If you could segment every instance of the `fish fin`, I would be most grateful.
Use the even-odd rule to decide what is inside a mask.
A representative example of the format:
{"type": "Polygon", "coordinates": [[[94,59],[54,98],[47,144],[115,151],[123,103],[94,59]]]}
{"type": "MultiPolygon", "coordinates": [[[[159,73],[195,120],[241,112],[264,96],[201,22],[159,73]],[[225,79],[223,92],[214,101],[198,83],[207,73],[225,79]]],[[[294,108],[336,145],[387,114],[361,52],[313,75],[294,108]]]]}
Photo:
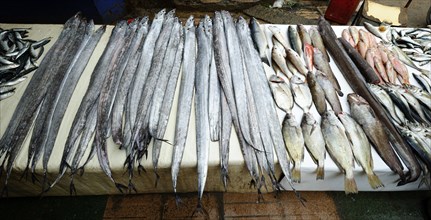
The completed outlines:
{"type": "Polygon", "coordinates": [[[270,66],[270,64],[269,60],[267,56],[263,56],[265,57],[261,57],[261,61],[265,63],[270,66]]]}
{"type": "MultiPolygon", "coordinates": [[[[29,168],[29,166],[27,165],[22,174],[19,180],[21,181],[25,176],[25,180],[27,180],[29,168]]],[[[1,178],[1,174],[0,172],[0,176],[1,178]]]]}
{"type": "Polygon", "coordinates": [[[155,188],[157,188],[158,183],[160,179],[160,177],[158,173],[157,174],[157,169],[155,169],[154,172],[156,177],[155,184],[155,188]]]}
{"type": "Polygon", "coordinates": [[[146,171],[143,165],[139,162],[138,167],[138,173],[140,176],[141,172],[142,170],[145,174],[146,172],[146,171]]]}
{"type": "Polygon", "coordinates": [[[221,170],[221,176],[225,191],[227,191],[227,187],[229,180],[228,171],[227,167],[222,167],[221,170]]]}
{"type": "Polygon", "coordinates": [[[208,213],[203,206],[201,200],[199,199],[197,206],[193,213],[192,212],[192,217],[195,217],[195,214],[200,214],[204,215],[205,220],[206,219],[209,219],[209,215],[208,213]]]}
{"type": "Polygon", "coordinates": [[[355,179],[353,177],[351,178],[345,177],[345,192],[346,196],[348,194],[357,194],[358,192],[358,191],[355,179]]]}
{"type": "Polygon", "coordinates": [[[370,185],[373,189],[378,189],[376,188],[384,187],[383,183],[381,181],[378,177],[373,171],[371,174],[367,174],[368,178],[368,181],[370,185]]]}
{"type": "Polygon", "coordinates": [[[301,181],[301,173],[300,166],[296,164],[295,164],[294,168],[292,170],[292,181],[298,183],[302,182],[301,181]]]}
{"type": "Polygon", "coordinates": [[[122,193],[124,193],[123,190],[123,189],[127,189],[129,188],[124,185],[116,182],[114,182],[114,184],[118,190],[122,193]]]}
{"type": "Polygon", "coordinates": [[[324,180],[324,167],[322,166],[318,166],[317,169],[316,180],[324,180]]]}
{"type": "Polygon", "coordinates": [[[72,175],[69,187],[69,191],[71,196],[75,195],[75,196],[77,195],[76,190],[74,183],[73,177],[72,175]]]}
{"type": "Polygon", "coordinates": [[[136,193],[137,193],[137,190],[133,183],[131,179],[129,179],[128,188],[128,193],[131,194],[132,190],[136,193]]]}
{"type": "Polygon", "coordinates": [[[175,198],[176,206],[178,207],[181,206],[179,205],[183,203],[183,202],[179,195],[175,192],[175,198]]]}

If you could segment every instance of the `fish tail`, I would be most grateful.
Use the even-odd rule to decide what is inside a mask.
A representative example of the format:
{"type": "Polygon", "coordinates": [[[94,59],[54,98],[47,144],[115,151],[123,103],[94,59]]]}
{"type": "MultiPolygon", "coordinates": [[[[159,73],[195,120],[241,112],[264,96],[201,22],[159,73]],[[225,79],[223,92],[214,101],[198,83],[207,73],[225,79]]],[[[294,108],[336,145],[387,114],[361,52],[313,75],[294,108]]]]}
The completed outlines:
{"type": "Polygon", "coordinates": [[[373,189],[378,189],[376,188],[384,187],[383,183],[381,181],[378,177],[373,171],[372,173],[368,174],[367,173],[368,179],[368,181],[370,185],[373,189]]]}
{"type": "Polygon", "coordinates": [[[261,61],[265,63],[269,66],[270,66],[270,63],[268,57],[264,55],[265,56],[261,56],[261,61]]]}
{"type": "Polygon", "coordinates": [[[292,182],[300,183],[301,181],[301,173],[300,166],[298,165],[294,165],[296,166],[292,169],[292,173],[291,176],[292,182]]]}
{"type": "Polygon", "coordinates": [[[209,219],[209,215],[207,211],[205,209],[202,204],[202,201],[199,199],[197,206],[192,215],[192,217],[196,216],[194,215],[198,213],[204,215],[205,219],[209,219]]]}
{"type": "Polygon", "coordinates": [[[229,179],[227,167],[222,167],[221,170],[221,176],[225,191],[227,191],[227,187],[229,179]]]}
{"type": "Polygon", "coordinates": [[[352,177],[348,178],[350,177],[345,177],[345,193],[348,194],[357,194],[358,192],[358,191],[355,179],[352,177]]]}
{"type": "Polygon", "coordinates": [[[318,166],[317,169],[316,180],[324,180],[324,167],[322,166],[318,166]]]}

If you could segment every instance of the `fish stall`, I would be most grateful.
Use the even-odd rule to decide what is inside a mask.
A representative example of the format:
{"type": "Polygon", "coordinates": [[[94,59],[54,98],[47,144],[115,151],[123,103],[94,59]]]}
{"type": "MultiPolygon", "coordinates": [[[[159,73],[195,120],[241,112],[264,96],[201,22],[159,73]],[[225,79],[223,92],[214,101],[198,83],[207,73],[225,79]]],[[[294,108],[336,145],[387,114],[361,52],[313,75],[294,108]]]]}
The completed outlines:
{"type": "Polygon", "coordinates": [[[261,24],[254,19],[247,21],[240,17],[235,23],[229,12],[223,11],[199,19],[191,17],[182,25],[173,11],[162,10],[151,20],[147,17],[101,26],[85,20],[78,14],[62,25],[20,24],[0,24],[0,46],[7,51],[0,54],[0,88],[7,92],[0,92],[0,131],[1,187],[3,196],[25,196],[90,195],[163,192],[197,192],[200,199],[204,191],[250,192],[265,193],[279,190],[314,191],[343,191],[350,193],[373,191],[429,190],[431,145],[430,44],[431,30],[368,25],[355,27],[330,25],[322,17],[318,26],[261,24]],[[38,69],[22,74],[16,68],[25,64],[2,60],[22,52],[26,47],[29,55],[24,61],[38,69]],[[25,29],[25,35],[8,40],[13,29],[25,29]],[[43,44],[44,51],[34,52],[39,44],[43,44]],[[16,74],[6,80],[4,73],[16,74]],[[16,41],[19,48],[11,50],[16,41]],[[32,41],[24,42],[25,36],[32,41]]]}

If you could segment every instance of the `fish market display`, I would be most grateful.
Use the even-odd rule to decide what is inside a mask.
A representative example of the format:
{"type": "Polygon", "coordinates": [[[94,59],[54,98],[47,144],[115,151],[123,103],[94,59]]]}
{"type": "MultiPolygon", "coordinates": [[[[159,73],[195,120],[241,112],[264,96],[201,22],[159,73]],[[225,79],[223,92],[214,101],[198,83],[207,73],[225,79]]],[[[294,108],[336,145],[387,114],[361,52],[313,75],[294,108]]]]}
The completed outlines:
{"type": "Polygon", "coordinates": [[[204,192],[212,181],[212,153],[217,152],[217,167],[224,190],[230,190],[229,180],[234,175],[229,167],[232,147],[241,152],[246,176],[259,194],[266,190],[277,191],[287,189],[280,181],[284,178],[288,188],[302,201],[295,188],[307,181],[304,166],[306,160],[312,161],[317,165],[312,181],[324,182],[328,166],[339,167],[339,172],[344,174],[344,190],[346,194],[358,193],[355,160],[366,174],[371,190],[394,184],[376,175],[374,163],[379,158],[399,177],[398,186],[414,182],[422,175],[424,183],[429,183],[429,170],[431,165],[430,136],[431,114],[430,75],[425,68],[429,61],[429,29],[408,29],[396,30],[387,25],[378,28],[368,24],[363,27],[347,27],[337,36],[330,25],[322,17],[318,26],[294,25],[262,25],[255,19],[233,18],[228,11],[216,11],[213,17],[206,15],[201,18],[190,16],[183,25],[174,10],[162,9],[151,20],[147,17],[119,21],[112,27],[102,26],[98,27],[78,14],[69,19],[37,69],[36,60],[43,54],[43,47],[51,38],[35,41],[26,39],[27,29],[0,30],[0,100],[13,94],[16,85],[35,69],[0,140],[1,171],[5,171],[3,192],[6,196],[15,164],[23,151],[25,162],[22,178],[30,174],[33,183],[39,183],[43,194],[62,184],[64,177],[69,176],[69,194],[78,194],[77,179],[96,161],[112,188],[124,192],[138,192],[140,186],[135,171],[159,185],[172,187],[177,203],[181,201],[177,194],[189,179],[194,179],[198,200],[195,212],[209,216],[203,205],[204,192]],[[196,162],[191,168],[197,175],[190,177],[181,172],[183,158],[195,158],[196,162]],[[89,78],[79,98],[74,98],[75,89],[83,77],[89,78]],[[64,144],[56,144],[62,126],[69,126],[64,144]],[[57,170],[52,170],[48,164],[59,163],[51,158],[55,152],[63,152],[57,170]],[[121,158],[126,177],[118,176],[118,163],[111,158],[121,158]],[[66,115],[70,105],[76,105],[77,109],[75,116],[66,115]],[[94,52],[105,36],[101,56],[94,52]],[[165,178],[167,166],[172,178],[168,182],[165,178]],[[95,66],[88,65],[95,55],[95,66]],[[148,168],[155,173],[141,172],[148,168]],[[239,145],[232,145],[233,138],[239,145]],[[326,160],[326,151],[331,158],[326,160]]]}
{"type": "Polygon", "coordinates": [[[37,60],[41,57],[44,52],[44,45],[50,42],[51,38],[49,37],[36,41],[27,38],[30,28],[24,28],[2,29],[0,27],[0,101],[12,96],[15,92],[16,87],[15,86],[26,79],[28,74],[35,70],[39,67],[37,60]]]}

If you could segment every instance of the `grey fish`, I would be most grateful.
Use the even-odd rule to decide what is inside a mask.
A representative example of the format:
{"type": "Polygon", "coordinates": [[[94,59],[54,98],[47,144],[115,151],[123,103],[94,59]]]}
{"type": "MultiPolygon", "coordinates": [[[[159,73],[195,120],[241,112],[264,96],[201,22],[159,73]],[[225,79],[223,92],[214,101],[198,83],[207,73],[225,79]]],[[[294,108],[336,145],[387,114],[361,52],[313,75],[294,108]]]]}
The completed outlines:
{"type": "MultiPolygon", "coordinates": [[[[219,140],[220,132],[220,125],[221,97],[221,91],[220,84],[218,79],[216,67],[215,62],[214,55],[212,52],[210,68],[209,89],[209,98],[208,96],[209,102],[209,115],[210,133],[211,141],[217,141],[219,140]]],[[[211,45],[212,47],[212,43],[211,41],[211,45]]]]}
{"type": "Polygon", "coordinates": [[[301,123],[301,127],[305,146],[314,162],[318,166],[317,169],[316,180],[324,180],[324,161],[326,156],[325,143],[321,129],[319,124],[313,117],[311,113],[304,113],[301,123]]]}
{"type": "Polygon", "coordinates": [[[430,109],[431,109],[431,94],[426,92],[418,87],[413,85],[405,85],[405,86],[410,93],[417,99],[420,101],[430,109]]]}
{"type": "Polygon", "coordinates": [[[403,171],[403,167],[399,159],[395,153],[389,141],[389,138],[381,122],[377,118],[374,112],[367,102],[363,98],[356,94],[348,94],[348,100],[350,108],[351,115],[355,120],[363,129],[367,136],[382,159],[388,166],[391,170],[395,172],[404,180],[405,178],[403,171]]]}
{"type": "MultiPolygon", "coordinates": [[[[174,63],[173,67],[171,69],[169,79],[165,92],[160,110],[160,114],[157,129],[154,140],[153,145],[152,152],[152,156],[154,171],[157,175],[158,161],[162,144],[162,140],[161,140],[164,136],[166,131],[175,93],[177,81],[180,71],[181,64],[183,53],[184,43],[183,34],[183,30],[180,23],[178,22],[180,29],[177,29],[174,27],[173,31],[179,32],[179,45],[177,46],[174,63]]],[[[173,33],[171,34],[174,36],[177,34],[173,33]]]]}
{"type": "Polygon", "coordinates": [[[301,57],[303,56],[303,50],[302,43],[301,39],[297,30],[298,29],[291,25],[289,25],[288,30],[288,35],[290,42],[291,45],[293,50],[301,57]]]}
{"type": "Polygon", "coordinates": [[[138,66],[140,58],[142,54],[142,46],[148,31],[148,17],[143,17],[139,22],[136,33],[132,41],[130,46],[130,50],[129,54],[130,58],[127,59],[127,65],[121,77],[119,84],[118,90],[115,99],[112,111],[112,120],[111,130],[113,141],[117,144],[121,145],[123,142],[123,114],[127,99],[127,95],[131,84],[138,66]]]}
{"type": "Polygon", "coordinates": [[[328,110],[322,117],[321,127],[322,131],[325,141],[327,150],[329,154],[339,169],[345,174],[345,179],[344,188],[346,194],[357,193],[358,191],[355,179],[353,173],[354,160],[352,151],[349,140],[346,135],[344,126],[337,118],[332,110],[328,110]]]}
{"type": "Polygon", "coordinates": [[[313,26],[309,28],[309,32],[312,42],[313,46],[319,50],[320,51],[321,51],[323,58],[328,62],[330,62],[330,59],[327,51],[326,50],[325,46],[319,32],[316,27],[313,26]]]}
{"type": "Polygon", "coordinates": [[[293,76],[290,82],[290,84],[293,96],[295,102],[304,112],[305,113],[309,112],[312,105],[312,96],[309,88],[304,80],[297,76],[293,76]]]}
{"type": "Polygon", "coordinates": [[[311,72],[307,74],[307,82],[312,98],[312,100],[319,114],[322,115],[326,110],[327,106],[325,96],[325,90],[321,87],[317,81],[316,74],[312,72],[311,72]]]}
{"type": "Polygon", "coordinates": [[[294,102],[290,86],[285,82],[283,78],[280,77],[275,75],[271,75],[269,79],[269,83],[275,102],[280,109],[287,113],[292,113],[292,109],[294,105],[294,102]]]}
{"type": "Polygon", "coordinates": [[[286,61],[283,56],[282,53],[283,55],[284,48],[278,47],[276,46],[272,48],[272,58],[283,73],[290,79],[293,75],[289,69],[288,68],[286,61]]]}
{"type": "Polygon", "coordinates": [[[272,33],[275,38],[281,43],[286,50],[289,49],[291,49],[291,46],[287,40],[286,42],[286,40],[283,36],[280,29],[276,26],[268,26],[268,28],[272,33]]]}
{"type": "Polygon", "coordinates": [[[341,88],[328,62],[325,60],[324,55],[319,49],[315,48],[314,50],[313,57],[314,64],[316,68],[326,74],[327,77],[330,81],[332,85],[337,92],[339,96],[343,96],[343,94],[341,90],[341,88]]]}
{"type": "Polygon", "coordinates": [[[354,156],[357,162],[362,168],[367,175],[369,183],[373,189],[376,189],[383,186],[383,184],[376,174],[374,173],[373,168],[373,160],[371,154],[371,147],[366,135],[358,123],[347,113],[342,112],[338,114],[339,121],[340,120],[344,126],[346,134],[351,144],[351,148],[354,156]]]}
{"type": "Polygon", "coordinates": [[[175,62],[177,52],[181,37],[180,32],[182,28],[180,23],[175,19],[169,38],[169,41],[166,47],[166,51],[162,61],[162,66],[158,75],[155,88],[154,87],[151,103],[147,111],[148,123],[148,128],[149,134],[153,137],[157,139],[162,139],[163,137],[157,135],[158,130],[160,113],[162,110],[161,108],[167,88],[168,82],[172,74],[171,72],[175,62]]]}
{"type": "Polygon", "coordinates": [[[324,92],[326,99],[332,108],[333,111],[337,114],[343,111],[342,110],[342,109],[340,101],[337,95],[332,83],[329,80],[326,74],[320,71],[316,71],[316,79],[317,83],[321,86],[324,92]]]}
{"type": "Polygon", "coordinates": [[[307,75],[308,71],[308,70],[303,62],[303,59],[295,51],[291,49],[287,49],[286,51],[287,53],[287,57],[290,62],[294,65],[299,72],[305,76],[307,75]]]}
{"type": "Polygon", "coordinates": [[[379,101],[387,110],[391,116],[394,121],[398,124],[401,125],[405,124],[406,120],[403,113],[401,111],[397,111],[396,108],[397,108],[393,102],[391,98],[386,92],[385,90],[378,86],[373,84],[368,84],[369,87],[371,92],[376,96],[379,101]]]}
{"type": "Polygon", "coordinates": [[[234,92],[236,106],[238,113],[238,117],[241,129],[245,140],[251,145],[253,144],[251,137],[251,129],[249,123],[249,115],[247,112],[247,100],[243,96],[245,93],[244,75],[244,71],[240,47],[238,38],[234,24],[231,15],[226,11],[222,11],[222,15],[224,26],[229,57],[231,71],[232,73],[232,80],[234,92]]]}
{"type": "Polygon", "coordinates": [[[262,61],[270,65],[268,57],[267,52],[269,49],[268,44],[265,33],[264,32],[260,26],[259,22],[253,17],[250,19],[250,23],[249,25],[251,33],[251,36],[253,40],[255,48],[259,51],[259,55],[262,61]]]}
{"type": "Polygon", "coordinates": [[[204,190],[207,177],[208,169],[209,150],[210,140],[209,115],[208,114],[208,94],[209,70],[211,59],[211,47],[210,42],[205,32],[205,22],[210,22],[209,17],[205,16],[205,19],[201,19],[200,23],[196,30],[197,42],[197,55],[195,71],[196,76],[195,81],[195,103],[196,125],[196,140],[197,162],[198,190],[198,210],[203,208],[201,206],[201,201],[204,190]]]}
{"type": "Polygon", "coordinates": [[[232,127],[232,118],[226,98],[223,92],[221,94],[221,117],[220,124],[221,122],[220,128],[219,149],[220,155],[221,176],[225,191],[227,188],[227,183],[229,178],[228,175],[229,147],[230,149],[230,139],[232,127]]]}
{"type": "Polygon", "coordinates": [[[285,146],[289,154],[293,161],[294,165],[292,169],[292,178],[291,176],[293,182],[301,182],[301,163],[304,158],[304,140],[301,128],[300,128],[293,115],[287,113],[282,123],[282,127],[283,137],[285,142],[285,146]]]}
{"type": "Polygon", "coordinates": [[[386,34],[389,30],[390,32],[390,25],[384,25],[377,27],[376,27],[371,24],[367,22],[364,22],[364,27],[375,36],[381,39],[385,43],[387,43],[391,41],[387,39],[386,34]]]}
{"type": "Polygon", "coordinates": [[[175,130],[174,144],[173,149],[171,171],[174,194],[176,192],[177,182],[180,165],[184,152],[187,136],[193,95],[195,76],[196,43],[196,39],[194,21],[194,17],[190,16],[187,21],[184,28],[184,45],[182,74],[178,99],[175,130]]]}
{"type": "Polygon", "coordinates": [[[310,36],[307,30],[304,25],[300,24],[297,25],[297,30],[301,40],[302,43],[302,47],[305,51],[305,45],[312,45],[312,41],[310,36]]]}

